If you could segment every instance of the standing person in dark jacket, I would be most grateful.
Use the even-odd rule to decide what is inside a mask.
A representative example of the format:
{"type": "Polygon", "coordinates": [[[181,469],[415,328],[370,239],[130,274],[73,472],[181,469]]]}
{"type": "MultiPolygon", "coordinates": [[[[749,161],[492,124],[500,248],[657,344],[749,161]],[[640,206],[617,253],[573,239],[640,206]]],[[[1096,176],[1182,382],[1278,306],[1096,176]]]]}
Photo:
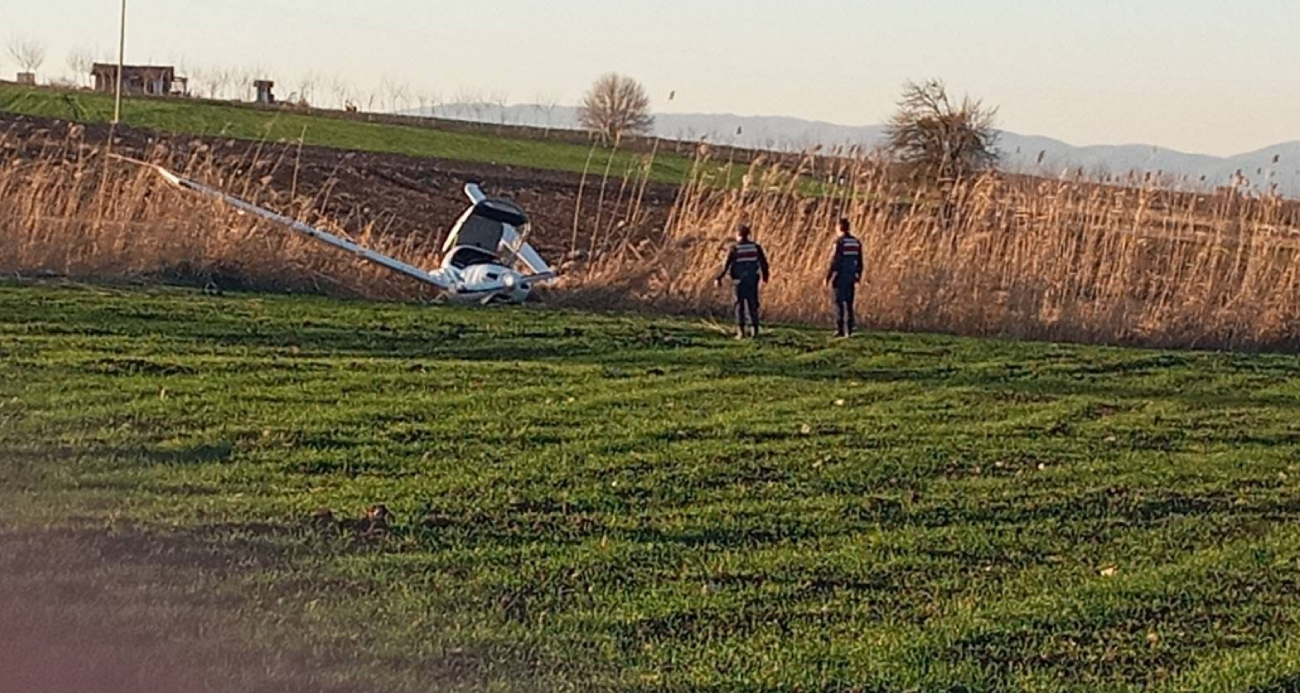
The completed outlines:
{"type": "Polygon", "coordinates": [[[863,245],[851,232],[851,225],[848,219],[841,219],[839,223],[840,236],[837,240],[831,266],[827,275],[827,283],[833,287],[838,316],[837,323],[839,337],[851,337],[855,329],[855,304],[857,287],[861,280],[863,271],[863,245]]]}
{"type": "Polygon", "coordinates": [[[737,339],[744,339],[746,335],[746,314],[752,327],[752,335],[757,338],[760,328],[760,282],[767,283],[770,277],[768,260],[762,247],[751,239],[752,231],[748,225],[741,224],[738,228],[736,242],[730,250],[725,265],[716,282],[720,285],[725,278],[730,277],[734,283],[736,299],[737,339]]]}

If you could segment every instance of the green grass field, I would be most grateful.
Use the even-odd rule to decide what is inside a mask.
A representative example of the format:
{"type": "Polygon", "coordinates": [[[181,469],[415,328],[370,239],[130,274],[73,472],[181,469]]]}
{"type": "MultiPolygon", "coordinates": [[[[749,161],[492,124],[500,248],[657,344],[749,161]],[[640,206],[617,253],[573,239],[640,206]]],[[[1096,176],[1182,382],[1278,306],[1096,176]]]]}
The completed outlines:
{"type": "Polygon", "coordinates": [[[142,631],[176,627],[188,661],[216,672],[275,675],[298,661],[321,683],[357,690],[876,691],[1288,691],[1300,684],[1300,357],[1161,352],[887,334],[834,345],[823,332],[777,328],[760,344],[736,344],[703,323],[525,309],[479,311],[255,295],[209,297],[189,291],[11,285],[0,288],[0,577],[9,591],[60,586],[49,613],[142,631]],[[379,502],[395,514],[384,537],[313,523],[319,507],[352,519],[379,502]],[[100,600],[79,599],[78,581],[102,585],[100,600]]]}
{"type": "MultiPolygon", "coordinates": [[[[580,173],[587,169],[591,147],[536,139],[526,139],[407,126],[370,123],[283,111],[275,111],[196,100],[127,98],[123,103],[122,122],[130,126],[186,135],[216,136],[250,141],[293,142],[350,150],[377,152],[580,173]]],[[[113,96],[0,84],[0,111],[89,123],[109,123],[113,116],[113,96]]],[[[663,152],[656,157],[650,179],[661,183],[681,184],[691,169],[691,159],[663,152]]],[[[590,173],[600,178],[612,156],[611,173],[617,176],[640,165],[640,155],[598,149],[591,160],[590,173]]]]}

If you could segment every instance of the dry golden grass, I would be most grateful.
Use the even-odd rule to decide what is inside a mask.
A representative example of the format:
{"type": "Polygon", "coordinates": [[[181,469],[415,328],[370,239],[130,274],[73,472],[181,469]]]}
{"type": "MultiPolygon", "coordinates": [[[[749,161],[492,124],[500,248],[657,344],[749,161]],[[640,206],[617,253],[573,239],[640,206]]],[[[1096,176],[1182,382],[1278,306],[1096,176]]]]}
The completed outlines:
{"type": "MultiPolygon", "coordinates": [[[[870,328],[1048,340],[1212,348],[1294,350],[1300,347],[1300,236],[1295,206],[1278,199],[1174,192],[1137,179],[1124,186],[999,176],[962,183],[942,194],[902,189],[865,156],[807,157],[796,171],[754,163],[738,188],[718,184],[720,176],[739,179],[741,174],[712,164],[705,153],[679,196],[666,227],[647,236],[635,226],[645,185],[641,171],[622,172],[622,182],[600,181],[609,194],[584,262],[573,263],[554,298],[567,304],[698,313],[726,311],[731,297],[713,284],[734,225],[743,219],[754,226],[774,265],[774,280],[763,296],[768,319],[829,324],[831,305],[823,280],[838,217],[848,217],[868,248],[866,280],[858,301],[861,320],[870,328]],[[808,195],[810,174],[837,184],[808,195]]],[[[421,285],[168,187],[148,171],[113,161],[75,135],[34,155],[0,158],[0,272],[14,275],[50,274],[81,278],[159,278],[262,289],[342,293],[376,298],[421,299],[430,297],[421,285]]],[[[272,190],[266,181],[227,176],[201,146],[179,161],[159,149],[156,157],[198,179],[328,229],[341,230],[319,213],[321,199],[272,190]]],[[[353,238],[419,266],[436,266],[436,248],[386,237],[368,223],[353,238]]]]}
{"type": "MultiPolygon", "coordinates": [[[[7,251],[0,255],[0,273],[21,276],[54,276],[80,278],[177,281],[230,288],[328,292],[377,298],[410,299],[429,295],[419,284],[366,264],[220,204],[171,188],[149,169],[111,159],[103,148],[85,145],[76,129],[63,143],[46,144],[37,155],[0,157],[0,236],[7,251]]],[[[273,191],[267,179],[230,179],[214,165],[210,150],[199,145],[183,160],[158,148],[155,159],[181,172],[326,229],[349,235],[318,213],[320,198],[273,191]]],[[[413,263],[430,264],[433,248],[380,236],[374,223],[362,224],[353,239],[413,263]]]]}
{"type": "Polygon", "coordinates": [[[828,196],[799,195],[788,172],[751,167],[742,189],[722,189],[699,176],[684,189],[658,247],[606,257],[582,282],[607,290],[606,300],[622,294],[626,305],[656,304],[666,310],[725,310],[731,297],[713,285],[734,225],[743,220],[753,225],[773,264],[773,281],[763,294],[766,316],[783,321],[831,323],[832,303],[823,283],[839,217],[848,217],[867,246],[866,276],[859,300],[860,317],[871,328],[1049,340],[1208,348],[1293,350],[1300,346],[1300,236],[1294,204],[1277,198],[1252,199],[1236,194],[1200,195],[1156,188],[1150,179],[1127,180],[1125,186],[992,175],[955,186],[943,193],[900,190],[880,167],[863,157],[837,157],[821,175],[842,182],[828,196]]]}

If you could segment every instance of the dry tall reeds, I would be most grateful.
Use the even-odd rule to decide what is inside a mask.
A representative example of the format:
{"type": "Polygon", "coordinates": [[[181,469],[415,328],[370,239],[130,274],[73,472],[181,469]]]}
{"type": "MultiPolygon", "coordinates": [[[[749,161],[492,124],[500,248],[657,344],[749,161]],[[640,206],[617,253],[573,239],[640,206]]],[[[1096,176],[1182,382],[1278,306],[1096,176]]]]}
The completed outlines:
{"type": "Polygon", "coordinates": [[[763,296],[769,319],[830,324],[832,305],[824,282],[838,218],[848,217],[867,248],[866,279],[858,301],[863,320],[873,328],[1032,339],[1180,347],[1295,350],[1300,347],[1300,231],[1294,204],[1277,198],[1250,199],[1233,192],[1198,194],[1159,189],[1140,177],[1123,186],[990,175],[941,191],[899,191],[883,168],[860,156],[820,159],[810,156],[798,173],[752,166],[740,190],[714,185],[700,173],[683,190],[661,242],[648,258],[645,247],[632,256],[607,255],[580,283],[609,300],[621,296],[625,305],[655,305],[671,311],[724,310],[730,297],[713,285],[732,229],[742,219],[753,226],[773,263],[774,280],[763,296]],[[817,167],[831,184],[818,195],[800,195],[796,183],[817,167]]]}
{"type": "MultiPolygon", "coordinates": [[[[85,144],[76,128],[64,141],[47,143],[38,154],[0,156],[0,273],[21,276],[49,275],[78,278],[159,279],[242,288],[296,291],[327,291],[378,298],[411,298],[425,295],[420,285],[338,253],[324,252],[319,245],[227,207],[168,187],[151,170],[108,158],[105,149],[85,144]]],[[[318,198],[278,193],[269,187],[269,176],[259,179],[248,175],[233,179],[215,166],[208,147],[196,144],[187,155],[171,155],[160,147],[155,156],[172,168],[326,228],[342,231],[318,214],[318,198]]],[[[372,221],[354,229],[354,239],[411,262],[431,264],[433,247],[380,235],[372,221]]]]}
{"type": "MultiPolygon", "coordinates": [[[[988,175],[941,192],[899,190],[885,170],[865,157],[809,155],[796,170],[753,163],[737,188],[719,184],[735,174],[700,157],[664,228],[648,234],[633,223],[641,213],[645,171],[625,171],[590,242],[593,257],[572,267],[554,297],[577,304],[698,313],[726,310],[730,296],[713,285],[733,226],[742,219],[755,227],[774,264],[774,279],[764,296],[769,319],[829,324],[831,305],[823,280],[838,217],[848,217],[867,248],[867,272],[859,303],[862,322],[874,328],[1034,339],[1186,347],[1300,350],[1300,235],[1295,204],[1275,198],[1251,199],[1232,192],[1204,194],[1174,192],[1139,179],[1122,186],[1079,181],[988,175]]],[[[424,287],[201,199],[170,189],[148,171],[110,160],[75,134],[40,151],[0,156],[0,273],[81,277],[176,278],[274,290],[325,290],[381,298],[424,298],[424,287]]],[[[310,196],[273,191],[268,178],[218,169],[206,148],[195,143],[183,154],[155,152],[174,169],[337,232],[340,228],[318,212],[330,186],[310,196]]],[[[388,237],[371,224],[350,224],[353,238],[415,264],[435,266],[436,246],[388,237]]]]}

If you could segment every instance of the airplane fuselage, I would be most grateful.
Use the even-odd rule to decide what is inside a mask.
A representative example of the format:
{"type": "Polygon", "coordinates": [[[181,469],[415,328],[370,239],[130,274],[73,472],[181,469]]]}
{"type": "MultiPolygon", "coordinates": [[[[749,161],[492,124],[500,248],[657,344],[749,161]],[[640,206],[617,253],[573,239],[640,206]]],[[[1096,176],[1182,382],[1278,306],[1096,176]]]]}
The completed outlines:
{"type": "Polygon", "coordinates": [[[502,265],[489,263],[477,264],[462,268],[458,268],[446,261],[438,272],[447,279],[452,288],[444,294],[445,300],[451,303],[467,305],[477,305],[494,302],[503,303],[524,303],[532,295],[533,287],[520,272],[502,265]]]}

